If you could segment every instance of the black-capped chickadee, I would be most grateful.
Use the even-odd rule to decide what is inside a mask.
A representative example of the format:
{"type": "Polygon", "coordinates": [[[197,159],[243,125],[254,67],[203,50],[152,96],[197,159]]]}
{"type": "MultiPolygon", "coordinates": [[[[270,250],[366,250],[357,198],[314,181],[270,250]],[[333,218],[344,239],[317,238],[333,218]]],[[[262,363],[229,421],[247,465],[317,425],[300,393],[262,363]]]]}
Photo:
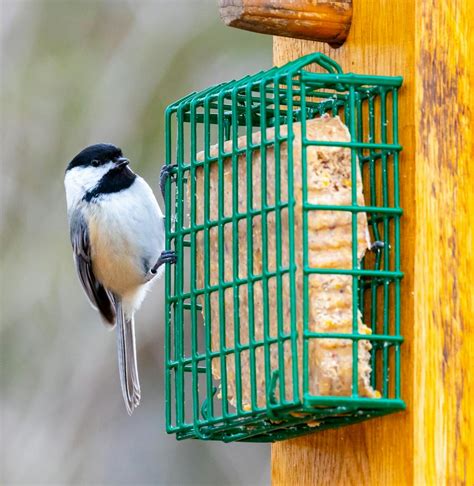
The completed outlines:
{"type": "MultiPolygon", "coordinates": [[[[65,175],[65,185],[70,233],[77,273],[87,296],[93,307],[97,309],[106,324],[116,326],[119,369],[122,391],[126,407],[129,414],[138,406],[141,396],[137,365],[134,324],[134,313],[140,306],[154,278],[161,273],[163,263],[175,263],[176,257],[173,251],[165,251],[165,231],[163,214],[149,185],[129,168],[129,160],[124,158],[121,149],[109,144],[97,144],[84,149],[69,163],[65,175]]],[[[169,165],[161,173],[161,188],[169,174],[169,165]]]]}

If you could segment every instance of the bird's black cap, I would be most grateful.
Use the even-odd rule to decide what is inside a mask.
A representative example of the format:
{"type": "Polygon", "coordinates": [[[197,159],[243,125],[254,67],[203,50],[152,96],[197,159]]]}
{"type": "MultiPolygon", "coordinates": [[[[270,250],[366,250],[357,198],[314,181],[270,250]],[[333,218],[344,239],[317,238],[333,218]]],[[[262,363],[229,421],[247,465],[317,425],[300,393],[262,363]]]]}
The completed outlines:
{"type": "Polygon", "coordinates": [[[121,149],[111,144],[102,143],[89,146],[84,149],[72,159],[72,161],[67,165],[66,171],[76,167],[86,167],[91,165],[92,161],[98,161],[100,165],[123,156],[121,149]]]}

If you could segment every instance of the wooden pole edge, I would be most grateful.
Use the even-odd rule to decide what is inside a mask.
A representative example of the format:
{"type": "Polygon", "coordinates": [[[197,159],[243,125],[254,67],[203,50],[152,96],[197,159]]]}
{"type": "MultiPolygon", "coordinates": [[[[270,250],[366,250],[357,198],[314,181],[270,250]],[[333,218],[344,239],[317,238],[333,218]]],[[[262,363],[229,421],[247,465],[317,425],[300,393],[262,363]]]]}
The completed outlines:
{"type": "Polygon", "coordinates": [[[352,20],[352,0],[331,0],[321,1],[297,0],[291,2],[287,0],[219,0],[220,17],[226,25],[242,29],[265,34],[324,42],[328,43],[333,46],[341,46],[348,36],[352,20]]]}

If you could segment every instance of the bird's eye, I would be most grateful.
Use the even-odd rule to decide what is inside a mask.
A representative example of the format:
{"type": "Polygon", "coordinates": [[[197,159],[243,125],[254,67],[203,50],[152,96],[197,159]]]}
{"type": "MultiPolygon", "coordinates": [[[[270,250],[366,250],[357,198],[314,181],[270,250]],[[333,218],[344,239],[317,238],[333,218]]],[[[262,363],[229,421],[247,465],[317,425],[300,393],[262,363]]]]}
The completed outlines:
{"type": "Polygon", "coordinates": [[[98,167],[99,165],[99,161],[94,159],[94,160],[91,161],[91,165],[94,167],[98,167]]]}

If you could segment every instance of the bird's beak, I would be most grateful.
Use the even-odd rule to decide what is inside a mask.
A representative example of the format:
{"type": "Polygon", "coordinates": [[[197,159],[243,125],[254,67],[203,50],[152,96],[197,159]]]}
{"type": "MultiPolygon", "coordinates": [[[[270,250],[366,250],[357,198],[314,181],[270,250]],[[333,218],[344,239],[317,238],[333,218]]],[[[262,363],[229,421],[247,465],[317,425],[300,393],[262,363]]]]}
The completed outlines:
{"type": "Polygon", "coordinates": [[[130,160],[124,157],[118,157],[115,162],[117,167],[118,168],[127,166],[129,164],[130,160]]]}

